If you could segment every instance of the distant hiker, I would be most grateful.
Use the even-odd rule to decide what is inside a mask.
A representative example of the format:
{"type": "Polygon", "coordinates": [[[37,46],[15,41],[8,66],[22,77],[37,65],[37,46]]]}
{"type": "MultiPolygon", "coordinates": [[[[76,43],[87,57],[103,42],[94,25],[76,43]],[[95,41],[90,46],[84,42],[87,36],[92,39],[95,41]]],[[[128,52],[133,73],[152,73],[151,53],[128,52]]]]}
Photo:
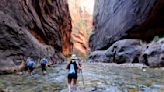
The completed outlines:
{"type": "Polygon", "coordinates": [[[80,58],[77,58],[77,62],[80,67],[81,67],[81,62],[80,58]]]}
{"type": "Polygon", "coordinates": [[[116,50],[117,46],[114,46],[112,50],[113,54],[113,62],[116,63],[116,59],[115,58],[116,54],[116,50]]]}
{"type": "Polygon", "coordinates": [[[77,74],[77,69],[81,69],[82,68],[78,65],[77,60],[77,58],[75,54],[74,53],[71,57],[71,61],[67,64],[66,69],[70,70],[69,71],[68,76],[68,86],[69,92],[70,92],[71,88],[71,83],[73,80],[73,86],[75,90],[76,88],[77,74]]]}
{"type": "Polygon", "coordinates": [[[42,58],[40,61],[40,62],[42,69],[42,73],[44,74],[48,73],[46,71],[46,65],[48,62],[49,61],[45,58],[42,58]]]}
{"type": "MultiPolygon", "coordinates": [[[[81,67],[82,67],[81,59],[79,57],[77,60],[77,64],[81,67]]],[[[78,69],[78,71],[79,73],[81,69],[78,69]]]]}
{"type": "Polygon", "coordinates": [[[29,62],[31,58],[29,56],[26,61],[24,63],[24,71],[27,72],[28,70],[28,65],[27,67],[28,60],[29,62]]]}
{"type": "Polygon", "coordinates": [[[143,55],[144,63],[145,65],[149,66],[147,54],[145,54],[143,55]]]}
{"type": "Polygon", "coordinates": [[[33,75],[32,74],[32,72],[34,68],[34,63],[35,65],[34,60],[30,57],[29,56],[26,62],[29,74],[33,75]]]}
{"type": "Polygon", "coordinates": [[[137,54],[134,58],[132,62],[133,63],[140,63],[139,60],[139,58],[140,54],[137,54]]]}
{"type": "Polygon", "coordinates": [[[25,62],[26,62],[24,54],[20,54],[19,57],[20,62],[19,60],[20,65],[19,63],[20,66],[19,66],[21,70],[21,71],[25,71],[26,70],[27,72],[27,65],[25,70],[25,62]]]}

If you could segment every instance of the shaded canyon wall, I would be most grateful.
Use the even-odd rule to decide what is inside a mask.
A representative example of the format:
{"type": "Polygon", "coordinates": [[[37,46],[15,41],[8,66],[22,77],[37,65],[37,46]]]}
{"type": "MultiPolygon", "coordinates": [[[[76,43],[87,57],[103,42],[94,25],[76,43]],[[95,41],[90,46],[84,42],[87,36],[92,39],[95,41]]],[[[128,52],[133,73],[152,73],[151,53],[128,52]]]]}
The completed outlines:
{"type": "Polygon", "coordinates": [[[147,41],[151,41],[155,35],[163,35],[164,33],[163,28],[164,30],[164,15],[163,11],[164,7],[164,1],[162,0],[128,0],[130,1],[122,0],[96,0],[95,5],[93,23],[93,33],[91,37],[90,38],[89,45],[92,51],[99,50],[103,50],[108,49],[108,47],[112,45],[112,44],[120,39],[127,38],[134,38],[141,39],[147,41]]]}
{"type": "Polygon", "coordinates": [[[67,0],[0,0],[0,69],[1,71],[10,70],[8,67],[15,67],[16,63],[16,61],[19,55],[22,54],[26,56],[25,58],[27,58],[27,56],[31,56],[36,60],[44,56],[53,57],[59,60],[63,60],[63,58],[64,58],[62,53],[67,54],[72,52],[72,45],[74,45],[70,42],[71,32],[71,19],[68,6],[67,0]]]}
{"type": "Polygon", "coordinates": [[[111,0],[96,0],[94,10],[93,23],[93,27],[92,34],[89,40],[89,45],[91,49],[92,52],[89,57],[89,61],[93,62],[122,63],[143,63],[149,66],[164,66],[164,57],[163,53],[164,51],[163,47],[164,45],[162,37],[164,37],[164,0],[111,0]]]}

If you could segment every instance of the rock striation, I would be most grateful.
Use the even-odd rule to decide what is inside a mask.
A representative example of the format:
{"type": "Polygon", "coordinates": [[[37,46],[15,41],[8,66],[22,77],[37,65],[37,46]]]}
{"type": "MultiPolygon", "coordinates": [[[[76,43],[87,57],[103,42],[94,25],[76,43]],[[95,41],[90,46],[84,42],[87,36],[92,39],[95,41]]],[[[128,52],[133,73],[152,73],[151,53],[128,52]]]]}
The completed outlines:
{"type": "Polygon", "coordinates": [[[95,2],[95,6],[93,20],[93,33],[90,38],[89,42],[89,46],[91,49],[91,51],[100,50],[105,50],[109,48],[113,43],[121,39],[128,38],[134,38],[141,39],[147,41],[151,41],[154,37],[156,35],[163,36],[164,32],[163,30],[164,28],[164,12],[163,14],[164,6],[164,1],[162,0],[127,0],[129,1],[123,0],[96,0],[95,2]]]}
{"type": "Polygon", "coordinates": [[[67,54],[72,52],[72,45],[74,45],[70,42],[71,32],[71,19],[68,6],[67,0],[0,0],[0,71],[3,70],[3,71],[8,70],[14,70],[16,66],[15,62],[17,61],[18,57],[20,54],[26,56],[31,56],[36,60],[44,56],[53,57],[59,60],[63,60],[64,58],[62,53],[67,54]]]}

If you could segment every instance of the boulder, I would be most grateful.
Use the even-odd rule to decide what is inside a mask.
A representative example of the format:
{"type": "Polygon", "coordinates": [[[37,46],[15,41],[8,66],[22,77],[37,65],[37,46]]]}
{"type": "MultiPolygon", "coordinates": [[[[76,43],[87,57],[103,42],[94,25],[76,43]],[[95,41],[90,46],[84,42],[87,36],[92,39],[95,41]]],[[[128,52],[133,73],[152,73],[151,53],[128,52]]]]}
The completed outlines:
{"type": "Polygon", "coordinates": [[[126,63],[142,63],[148,66],[155,67],[160,67],[164,66],[164,52],[163,45],[164,39],[161,39],[161,40],[157,42],[145,43],[140,40],[136,39],[123,39],[125,40],[120,40],[114,43],[111,47],[106,50],[98,50],[91,53],[88,59],[89,62],[98,62],[115,63],[119,64],[126,63]]]}

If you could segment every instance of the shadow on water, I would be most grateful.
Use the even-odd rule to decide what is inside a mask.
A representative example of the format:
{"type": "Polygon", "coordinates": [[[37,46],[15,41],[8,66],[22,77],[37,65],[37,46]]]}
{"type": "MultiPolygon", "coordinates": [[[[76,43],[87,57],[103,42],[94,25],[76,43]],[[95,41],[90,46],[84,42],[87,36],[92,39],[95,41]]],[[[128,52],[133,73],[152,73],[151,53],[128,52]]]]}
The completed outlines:
{"type": "MultiPolygon", "coordinates": [[[[164,76],[163,72],[164,70],[160,68],[159,69],[147,68],[146,67],[146,71],[143,71],[143,69],[139,67],[129,67],[113,66],[109,64],[84,64],[83,67],[83,74],[79,73],[78,75],[77,90],[72,92],[164,92],[164,76]],[[84,77],[84,82],[83,80],[84,77]]],[[[67,70],[65,70],[65,66],[64,64],[62,65],[56,65],[47,69],[48,71],[48,75],[44,76],[42,74],[40,69],[35,70],[34,74],[31,76],[27,74],[19,75],[1,75],[0,78],[0,88],[2,89],[6,89],[13,90],[13,92],[68,92],[67,87],[67,70]]]]}

